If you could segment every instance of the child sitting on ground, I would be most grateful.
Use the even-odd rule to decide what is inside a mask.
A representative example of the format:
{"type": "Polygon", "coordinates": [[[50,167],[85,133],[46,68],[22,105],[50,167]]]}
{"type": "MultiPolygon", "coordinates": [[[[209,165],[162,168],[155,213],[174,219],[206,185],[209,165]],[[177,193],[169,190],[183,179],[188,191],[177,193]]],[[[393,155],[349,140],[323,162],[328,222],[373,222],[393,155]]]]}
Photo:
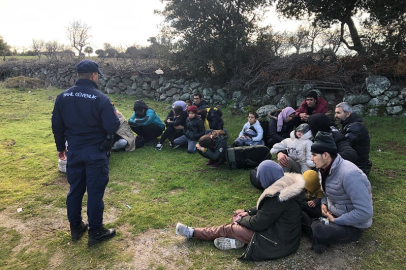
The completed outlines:
{"type": "Polygon", "coordinates": [[[264,141],[262,140],[263,136],[263,130],[258,120],[258,114],[255,112],[249,112],[248,119],[248,123],[244,124],[243,128],[239,134],[238,138],[234,141],[234,145],[236,146],[255,145],[264,145],[264,141]]]}
{"type": "Polygon", "coordinates": [[[313,167],[314,167],[314,163],[311,160],[311,156],[312,134],[310,128],[308,124],[301,124],[295,129],[297,130],[292,131],[289,138],[283,140],[279,143],[274,144],[270,152],[273,155],[283,152],[287,154],[289,163],[287,167],[280,163],[285,172],[303,173],[313,167]]]}
{"type": "MultiPolygon", "coordinates": [[[[321,205],[321,200],[323,196],[323,193],[320,185],[319,176],[317,172],[313,170],[307,170],[302,175],[305,181],[305,197],[306,201],[302,205],[302,209],[306,215],[304,213],[302,218],[305,220],[315,216],[322,216],[321,207],[316,207],[321,205]]],[[[309,236],[312,234],[311,228],[305,225],[312,223],[304,222],[302,224],[302,228],[305,234],[309,236]]]]}
{"type": "Polygon", "coordinates": [[[186,121],[185,126],[181,128],[183,128],[183,135],[173,141],[173,149],[177,148],[182,145],[187,145],[187,149],[188,153],[194,153],[196,150],[196,144],[200,137],[204,135],[205,133],[204,123],[197,114],[197,107],[194,105],[188,107],[187,111],[189,116],[186,121]]]}
{"type": "Polygon", "coordinates": [[[205,164],[212,168],[216,168],[224,163],[226,159],[225,155],[227,147],[226,132],[222,130],[213,130],[212,132],[201,137],[196,145],[198,152],[204,157],[209,159],[205,164]]]}
{"type": "Polygon", "coordinates": [[[174,105],[176,104],[176,101],[173,105],[173,109],[168,114],[167,118],[165,119],[166,129],[163,134],[162,134],[158,143],[156,146],[156,150],[162,150],[164,141],[169,138],[170,144],[171,145],[173,145],[173,141],[177,138],[183,135],[183,130],[179,128],[184,126],[186,122],[188,115],[186,111],[186,104],[184,104],[184,107],[178,105],[174,105]]]}

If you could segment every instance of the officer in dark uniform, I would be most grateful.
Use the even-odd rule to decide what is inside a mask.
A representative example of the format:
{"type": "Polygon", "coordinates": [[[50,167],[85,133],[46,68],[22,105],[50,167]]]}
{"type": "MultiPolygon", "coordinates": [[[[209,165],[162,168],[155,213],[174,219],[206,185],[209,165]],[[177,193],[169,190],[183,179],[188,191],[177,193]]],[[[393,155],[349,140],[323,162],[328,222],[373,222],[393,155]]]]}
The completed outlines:
{"type": "Polygon", "coordinates": [[[57,149],[58,158],[62,159],[67,156],[67,179],[70,185],[70,189],[67,198],[67,214],[70,225],[72,241],[78,241],[89,227],[89,236],[88,245],[93,245],[113,237],[115,233],[115,229],[107,229],[103,227],[103,212],[104,208],[103,197],[109,178],[109,160],[108,149],[103,147],[109,134],[114,134],[118,129],[120,124],[114,107],[109,98],[97,89],[97,83],[101,74],[97,63],[89,60],[84,60],[77,64],[77,73],[78,79],[75,85],[57,96],[52,117],[52,128],[57,149]],[[84,223],[81,216],[82,200],[86,189],[88,194],[87,211],[89,224],[84,223]],[[65,144],[68,140],[68,150],[65,144]]]}

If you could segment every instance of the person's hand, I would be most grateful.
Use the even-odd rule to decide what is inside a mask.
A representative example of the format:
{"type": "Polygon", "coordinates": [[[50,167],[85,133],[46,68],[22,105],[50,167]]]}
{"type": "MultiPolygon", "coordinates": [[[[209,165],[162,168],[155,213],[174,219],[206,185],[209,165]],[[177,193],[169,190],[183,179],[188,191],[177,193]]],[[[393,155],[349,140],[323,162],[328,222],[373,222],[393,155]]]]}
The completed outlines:
{"type": "Polygon", "coordinates": [[[237,215],[245,212],[245,210],[243,209],[238,209],[234,211],[233,214],[233,215],[237,215]]]}
{"type": "Polygon", "coordinates": [[[331,216],[331,212],[329,211],[327,205],[323,204],[321,206],[322,215],[327,217],[327,215],[328,215],[330,214],[331,216]]]}
{"type": "Polygon", "coordinates": [[[313,208],[317,205],[313,202],[315,201],[310,200],[312,201],[309,201],[307,202],[308,206],[313,208]]]}
{"type": "Polygon", "coordinates": [[[305,114],[307,113],[300,113],[299,115],[301,120],[307,122],[308,118],[309,115],[305,114]]]}
{"type": "Polygon", "coordinates": [[[246,212],[242,209],[237,209],[239,210],[234,211],[232,219],[232,223],[235,224],[237,224],[237,220],[238,222],[242,217],[247,216],[248,216],[248,213],[246,212]]]}
{"type": "Polygon", "coordinates": [[[289,165],[288,156],[285,154],[281,152],[280,151],[277,155],[277,159],[279,164],[283,167],[288,167],[289,165]]]}
{"type": "Polygon", "coordinates": [[[204,149],[206,148],[199,145],[201,144],[197,143],[196,142],[196,146],[195,144],[197,150],[202,151],[206,150],[204,149]]]}
{"type": "Polygon", "coordinates": [[[66,149],[63,151],[57,151],[57,155],[60,160],[64,160],[64,161],[66,160],[66,156],[65,154],[67,150],[66,149]]]}
{"type": "Polygon", "coordinates": [[[334,220],[334,217],[330,211],[328,211],[326,215],[326,217],[330,222],[334,222],[335,218],[334,220]]]}

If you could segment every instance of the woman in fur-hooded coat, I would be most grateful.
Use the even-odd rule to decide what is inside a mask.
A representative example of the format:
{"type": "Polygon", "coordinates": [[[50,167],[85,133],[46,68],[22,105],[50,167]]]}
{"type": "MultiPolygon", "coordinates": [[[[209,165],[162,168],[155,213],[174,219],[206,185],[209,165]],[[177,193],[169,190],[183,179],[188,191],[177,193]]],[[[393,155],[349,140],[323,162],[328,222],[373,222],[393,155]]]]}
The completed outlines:
{"type": "Polygon", "coordinates": [[[278,180],[264,191],[258,200],[256,207],[247,210],[249,215],[243,217],[237,221],[238,224],[254,231],[252,238],[241,258],[242,259],[258,261],[281,258],[294,252],[299,248],[301,233],[301,219],[302,211],[301,204],[304,200],[304,195],[303,191],[305,182],[302,175],[293,173],[285,173],[283,177],[278,180]]]}

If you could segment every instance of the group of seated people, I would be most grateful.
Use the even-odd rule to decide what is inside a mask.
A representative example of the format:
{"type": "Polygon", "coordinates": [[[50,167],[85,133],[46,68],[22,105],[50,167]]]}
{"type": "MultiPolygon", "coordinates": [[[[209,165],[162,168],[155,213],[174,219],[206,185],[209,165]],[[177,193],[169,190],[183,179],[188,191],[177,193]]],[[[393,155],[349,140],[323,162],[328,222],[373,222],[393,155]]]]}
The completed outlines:
{"type": "MultiPolygon", "coordinates": [[[[371,187],[367,177],[373,164],[369,161],[369,134],[360,116],[354,113],[350,105],[344,102],[335,106],[335,119],[341,123],[341,129],[335,127],[327,114],[328,110],[326,101],[318,96],[315,91],[309,91],[305,100],[297,110],[289,107],[269,113],[268,137],[264,138],[264,133],[256,112],[249,112],[248,119],[234,142],[234,146],[267,145],[275,161],[265,160],[258,167],[250,180],[255,187],[263,191],[255,207],[247,209],[238,209],[232,214],[232,223],[214,227],[194,228],[178,223],[176,227],[176,233],[185,237],[206,240],[214,240],[214,245],[222,250],[248,246],[240,258],[250,260],[262,260],[275,259],[291,254],[298,249],[302,232],[310,238],[313,250],[317,253],[323,253],[328,245],[356,241],[361,237],[363,230],[371,226],[373,213],[371,187]]],[[[226,162],[227,133],[224,129],[220,109],[210,108],[199,93],[195,93],[192,105],[180,100],[173,103],[170,111],[164,121],[143,100],[137,100],[134,104],[134,113],[127,122],[124,116],[117,110],[120,126],[114,137],[113,150],[125,149],[132,152],[136,147],[136,140],[133,132],[143,139],[147,145],[156,145],[156,150],[162,150],[164,142],[169,139],[169,145],[175,148],[184,145],[189,153],[197,151],[208,160],[205,165],[215,168],[226,162]]]]}
{"type": "MultiPolygon", "coordinates": [[[[290,107],[269,114],[271,119],[268,130],[272,134],[267,142],[272,154],[276,155],[276,161],[265,160],[255,169],[251,182],[255,187],[264,191],[253,208],[235,210],[231,218],[231,223],[212,227],[193,228],[178,222],[175,230],[176,234],[189,238],[214,241],[214,245],[221,250],[233,249],[247,247],[240,259],[253,260],[264,260],[281,258],[294,252],[299,248],[301,232],[310,238],[312,250],[319,254],[323,254],[329,245],[352,242],[359,240],[364,230],[372,225],[373,210],[371,185],[367,177],[373,164],[369,160],[369,138],[368,131],[362,121],[361,117],[354,113],[350,105],[344,102],[335,106],[335,119],[341,123],[341,128],[337,129],[332,123],[328,115],[327,102],[317,96],[316,91],[310,91],[299,109],[295,110],[290,107]]],[[[249,129],[262,130],[260,126],[255,126],[255,114],[250,114],[247,122],[234,144],[252,145],[259,141],[249,129]]]]}

